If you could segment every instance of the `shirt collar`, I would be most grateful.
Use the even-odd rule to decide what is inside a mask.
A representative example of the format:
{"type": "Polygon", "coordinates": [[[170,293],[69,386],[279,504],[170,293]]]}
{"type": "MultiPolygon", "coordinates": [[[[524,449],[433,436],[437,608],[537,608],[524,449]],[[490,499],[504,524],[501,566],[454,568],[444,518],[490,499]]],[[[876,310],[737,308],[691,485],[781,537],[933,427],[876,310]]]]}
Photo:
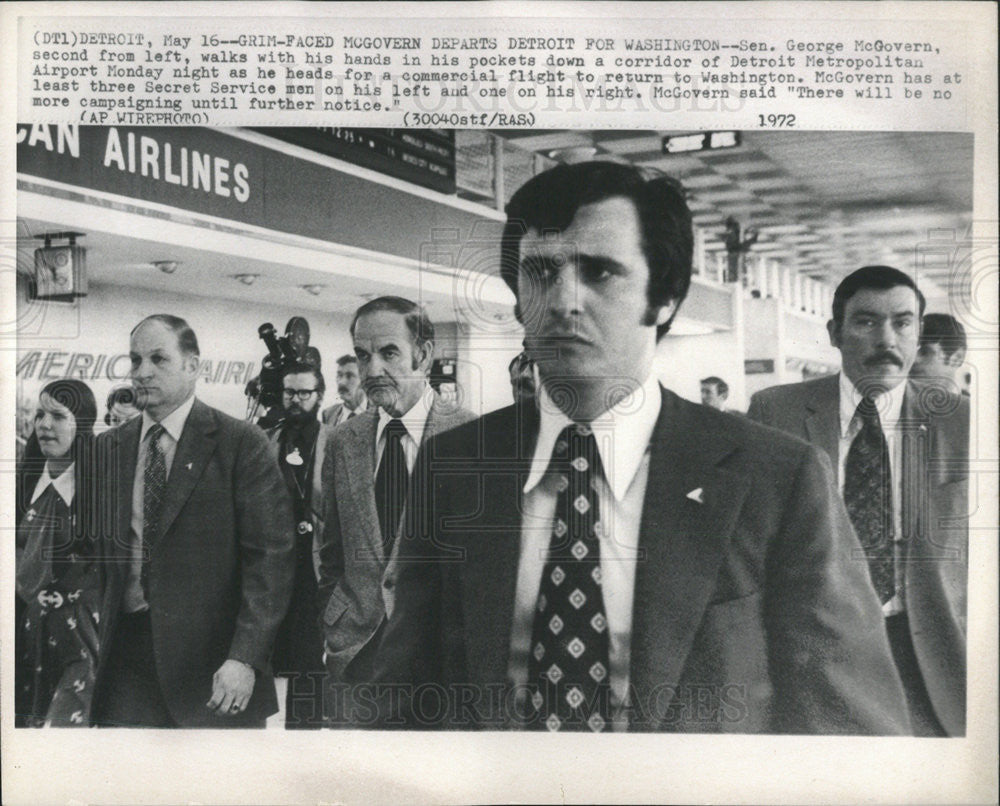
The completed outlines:
{"type": "Polygon", "coordinates": [[[74,463],[70,464],[56,479],[52,477],[49,463],[46,462],[42,474],[37,483],[30,503],[34,503],[50,484],[67,506],[71,506],[75,493],[74,463]]]}
{"type": "Polygon", "coordinates": [[[401,420],[408,434],[418,446],[422,444],[422,439],[425,428],[426,422],[434,402],[434,392],[428,383],[417,402],[405,413],[401,417],[396,418],[379,406],[379,417],[377,426],[376,445],[381,438],[385,428],[391,420],[396,419],[401,420]]]}
{"type": "MultiPolygon", "coordinates": [[[[903,399],[907,382],[903,381],[894,388],[876,395],[874,399],[880,422],[883,430],[891,430],[895,428],[900,418],[903,399]]],[[[862,400],[862,396],[842,371],[839,375],[839,417],[840,432],[841,438],[845,439],[849,436],[852,422],[858,406],[862,400]]]]}
{"type": "MultiPolygon", "coordinates": [[[[607,482],[616,500],[622,501],[638,470],[650,442],[661,407],[661,394],[657,377],[651,372],[637,390],[595,419],[592,423],[607,482]],[[613,439],[602,439],[603,434],[613,434],[613,439]]],[[[541,480],[549,466],[555,442],[560,432],[573,422],[551,400],[542,383],[539,388],[540,425],[530,472],[523,489],[524,494],[530,492],[541,480]]]]}
{"type": "MultiPolygon", "coordinates": [[[[195,396],[191,395],[187,400],[166,416],[159,423],[175,442],[179,442],[183,429],[194,403],[195,396]]],[[[144,440],[148,431],[156,422],[147,412],[143,410],[140,437],[140,443],[144,440]]]]}
{"type": "Polygon", "coordinates": [[[360,398],[357,407],[351,408],[344,400],[342,403],[343,408],[346,412],[359,413],[366,411],[368,406],[368,400],[366,395],[363,390],[359,390],[360,398]]]}

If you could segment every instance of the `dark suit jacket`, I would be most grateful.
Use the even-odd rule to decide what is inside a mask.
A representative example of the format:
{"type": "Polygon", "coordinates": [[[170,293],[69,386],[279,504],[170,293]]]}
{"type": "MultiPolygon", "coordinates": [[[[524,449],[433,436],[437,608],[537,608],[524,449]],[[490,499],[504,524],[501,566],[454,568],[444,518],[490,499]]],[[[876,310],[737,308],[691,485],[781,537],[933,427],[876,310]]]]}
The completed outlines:
{"type": "MultiPolygon", "coordinates": [[[[322,625],[327,655],[327,665],[335,679],[342,679],[347,666],[378,630],[386,614],[382,588],[382,577],[388,561],[383,548],[374,491],[374,449],[378,419],[378,408],[360,414],[329,430],[322,476],[324,511],[324,531],[320,554],[319,600],[322,608],[322,625]]],[[[474,415],[466,409],[436,405],[430,411],[423,435],[423,440],[473,419],[474,415]]]]}
{"type": "MultiPolygon", "coordinates": [[[[294,565],[294,546],[288,525],[291,519],[287,490],[261,429],[237,420],[196,400],[180,437],[167,483],[167,497],[150,570],[149,602],[156,667],[163,694],[173,720],[183,727],[232,727],[258,722],[277,711],[276,694],[269,662],[274,636],[289,603],[294,565]],[[245,661],[257,670],[257,680],[247,709],[234,717],[218,717],[204,706],[211,697],[213,675],[227,658],[245,661]]],[[[112,646],[129,567],[129,540],[133,486],[142,418],[137,418],[100,436],[104,490],[111,507],[108,528],[103,536],[101,647],[112,646]]],[[[99,704],[104,688],[105,655],[98,669],[95,695],[99,704]]]]}
{"type": "MultiPolygon", "coordinates": [[[[932,385],[908,384],[904,395],[899,426],[903,440],[902,528],[907,562],[904,568],[904,595],[915,653],[937,718],[950,736],[965,735],[968,497],[969,399],[932,385]]],[[[806,382],[770,388],[753,395],[748,413],[751,418],[810,441],[826,453],[836,468],[839,450],[839,383],[837,375],[806,382]]]]}
{"type": "MultiPolygon", "coordinates": [[[[899,679],[891,659],[879,607],[863,566],[851,558],[858,545],[834,488],[829,463],[816,449],[731,415],[684,401],[663,389],[661,412],[651,442],[651,460],[641,524],[631,641],[631,730],[881,734],[906,733],[909,723],[899,679]],[[701,487],[701,504],[688,496],[701,487]]],[[[404,694],[424,684],[442,685],[460,699],[451,715],[412,713],[419,708],[392,708],[382,715],[387,727],[398,716],[457,727],[501,726],[511,699],[495,696],[505,686],[520,543],[520,496],[530,465],[537,426],[534,406],[502,409],[428,442],[409,503],[415,514],[405,521],[394,570],[395,606],[376,659],[377,680],[404,694]],[[470,719],[470,702],[479,710],[470,719]]]]}

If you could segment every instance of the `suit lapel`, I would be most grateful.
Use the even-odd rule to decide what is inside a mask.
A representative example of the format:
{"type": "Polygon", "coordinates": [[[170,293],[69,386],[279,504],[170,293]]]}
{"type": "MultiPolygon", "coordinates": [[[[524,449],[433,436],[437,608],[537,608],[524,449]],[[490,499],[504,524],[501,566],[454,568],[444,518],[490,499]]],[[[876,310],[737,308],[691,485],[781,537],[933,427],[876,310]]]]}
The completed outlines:
{"type": "Polygon", "coordinates": [[[119,498],[115,502],[116,524],[115,539],[112,543],[112,550],[118,555],[123,556],[128,550],[132,513],[132,501],[140,432],[142,419],[137,417],[118,429],[116,435],[116,443],[112,459],[116,477],[115,491],[119,498]]]}
{"type": "Polygon", "coordinates": [[[805,430],[807,441],[823,449],[828,454],[835,472],[839,461],[839,438],[840,434],[839,417],[839,377],[834,375],[815,384],[811,397],[806,401],[805,430]]]}
{"type": "Polygon", "coordinates": [[[374,455],[378,416],[365,413],[348,420],[340,427],[345,441],[344,450],[349,485],[360,523],[362,533],[373,556],[385,563],[385,559],[374,491],[374,455]]]}
{"type": "Polygon", "coordinates": [[[926,517],[921,511],[922,507],[929,506],[930,494],[927,470],[930,464],[931,434],[929,418],[919,407],[919,390],[909,381],[904,395],[898,428],[897,437],[902,442],[900,452],[901,475],[900,498],[901,502],[900,525],[905,548],[913,548],[914,540],[919,537],[922,524],[926,517]]]}
{"type": "Polygon", "coordinates": [[[217,428],[210,409],[196,399],[188,417],[176,449],[167,482],[166,496],[160,521],[160,538],[167,533],[194,489],[216,447],[216,441],[212,435],[217,428]]]}
{"type": "Polygon", "coordinates": [[[510,407],[495,425],[479,436],[482,456],[486,463],[501,463],[502,471],[469,471],[478,486],[480,510],[462,542],[466,557],[461,566],[466,652],[469,668],[481,670],[477,682],[502,683],[506,680],[520,550],[521,512],[521,492],[529,471],[538,429],[537,413],[532,405],[510,407]]]}
{"type": "MultiPolygon", "coordinates": [[[[749,480],[717,466],[735,448],[722,431],[705,427],[695,407],[663,389],[663,406],[651,443],[651,459],[640,532],[633,611],[630,671],[635,706],[641,713],[653,703],[663,704],[663,694],[678,682],[694,638],[715,587],[719,566],[749,485],[749,480]]],[[[641,725],[656,727],[645,714],[641,725]]]]}

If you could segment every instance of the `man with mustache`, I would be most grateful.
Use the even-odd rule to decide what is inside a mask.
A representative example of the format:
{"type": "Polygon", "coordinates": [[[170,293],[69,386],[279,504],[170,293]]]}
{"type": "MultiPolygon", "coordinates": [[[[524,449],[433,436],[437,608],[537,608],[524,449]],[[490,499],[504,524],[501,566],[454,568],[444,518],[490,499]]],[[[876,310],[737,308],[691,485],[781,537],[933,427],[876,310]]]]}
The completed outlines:
{"type": "Polygon", "coordinates": [[[907,730],[903,697],[865,569],[850,557],[859,547],[834,490],[830,465],[816,448],[755,424],[684,400],[661,386],[654,368],[655,353],[690,285],[693,247],[692,221],[682,188],[670,178],[609,161],[557,166],[532,178],[510,198],[500,252],[501,273],[516,298],[515,314],[526,330],[526,349],[538,368],[537,402],[523,401],[436,437],[422,451],[396,555],[386,581],[394,584],[394,606],[376,661],[376,693],[386,726],[602,731],[889,734],[907,730]]]}
{"type": "Polygon", "coordinates": [[[369,402],[362,386],[356,356],[350,354],[346,354],[337,359],[337,391],[341,401],[323,410],[322,417],[323,423],[329,425],[338,425],[350,418],[365,411],[369,408],[369,402]]]}
{"type": "Polygon", "coordinates": [[[292,520],[289,525],[296,543],[296,567],[290,606],[277,635],[272,663],[276,675],[288,677],[284,726],[289,729],[322,727],[322,642],[318,625],[319,611],[315,557],[322,528],[322,493],[320,478],[325,442],[318,417],[325,390],[325,382],[321,371],[310,364],[297,362],[282,368],[282,400],[284,415],[280,423],[267,431],[269,441],[283,475],[292,504],[292,520]]]}
{"type": "Polygon", "coordinates": [[[889,266],[866,266],[845,277],[834,293],[833,316],[827,325],[831,343],[841,351],[842,369],[838,375],[764,390],[753,396],[747,416],[810,441],[824,450],[837,470],[840,490],[865,553],[858,562],[867,561],[873,586],[880,600],[895,660],[903,683],[916,736],[960,736],[965,734],[967,556],[968,541],[967,505],[969,416],[968,399],[939,386],[921,387],[906,380],[917,354],[925,300],[912,278],[889,266]]]}
{"type": "Polygon", "coordinates": [[[326,667],[329,673],[327,713],[331,723],[364,726],[364,714],[354,713],[353,688],[372,680],[372,660],[384,627],[388,605],[383,595],[382,576],[393,550],[410,479],[421,444],[430,437],[474,418],[471,412],[453,405],[439,406],[428,380],[434,357],[434,329],[425,311],[416,303],[400,297],[388,296],[371,300],[356,311],[350,330],[364,391],[377,408],[355,415],[329,433],[322,473],[324,527],[320,557],[320,595],[326,667]]]}

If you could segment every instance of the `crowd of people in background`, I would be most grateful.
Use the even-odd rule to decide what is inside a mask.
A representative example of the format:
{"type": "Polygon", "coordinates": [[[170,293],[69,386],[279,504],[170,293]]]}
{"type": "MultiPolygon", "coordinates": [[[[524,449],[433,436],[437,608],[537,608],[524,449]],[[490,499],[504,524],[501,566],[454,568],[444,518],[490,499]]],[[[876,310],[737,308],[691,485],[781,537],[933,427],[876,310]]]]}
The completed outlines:
{"type": "Polygon", "coordinates": [[[622,165],[598,162],[556,167],[533,178],[512,197],[501,247],[504,279],[514,292],[526,342],[508,366],[513,405],[479,417],[431,388],[435,327],[419,304],[401,297],[379,297],[358,308],[348,329],[354,351],[335,360],[337,401],[330,401],[318,354],[280,367],[280,402],[259,427],[207,406],[195,395],[200,347],[187,321],[170,314],[149,315],[127,334],[132,373],[106,397],[105,431],[96,437],[97,402],[85,382],[67,379],[46,384],[31,407],[19,405],[16,531],[16,721],[18,726],[261,727],[279,708],[274,677],[286,677],[285,728],[380,727],[965,735],[968,395],[958,374],[967,350],[965,331],[952,316],[925,312],[923,295],[909,275],[887,266],[863,266],[838,286],[828,331],[844,368],[836,375],[755,394],[747,415],[727,413],[728,384],[717,375],[701,379],[701,407],[659,385],[652,360],[691,284],[691,215],[678,184],[622,165]],[[433,707],[416,693],[429,686],[441,694],[433,707]]]}

